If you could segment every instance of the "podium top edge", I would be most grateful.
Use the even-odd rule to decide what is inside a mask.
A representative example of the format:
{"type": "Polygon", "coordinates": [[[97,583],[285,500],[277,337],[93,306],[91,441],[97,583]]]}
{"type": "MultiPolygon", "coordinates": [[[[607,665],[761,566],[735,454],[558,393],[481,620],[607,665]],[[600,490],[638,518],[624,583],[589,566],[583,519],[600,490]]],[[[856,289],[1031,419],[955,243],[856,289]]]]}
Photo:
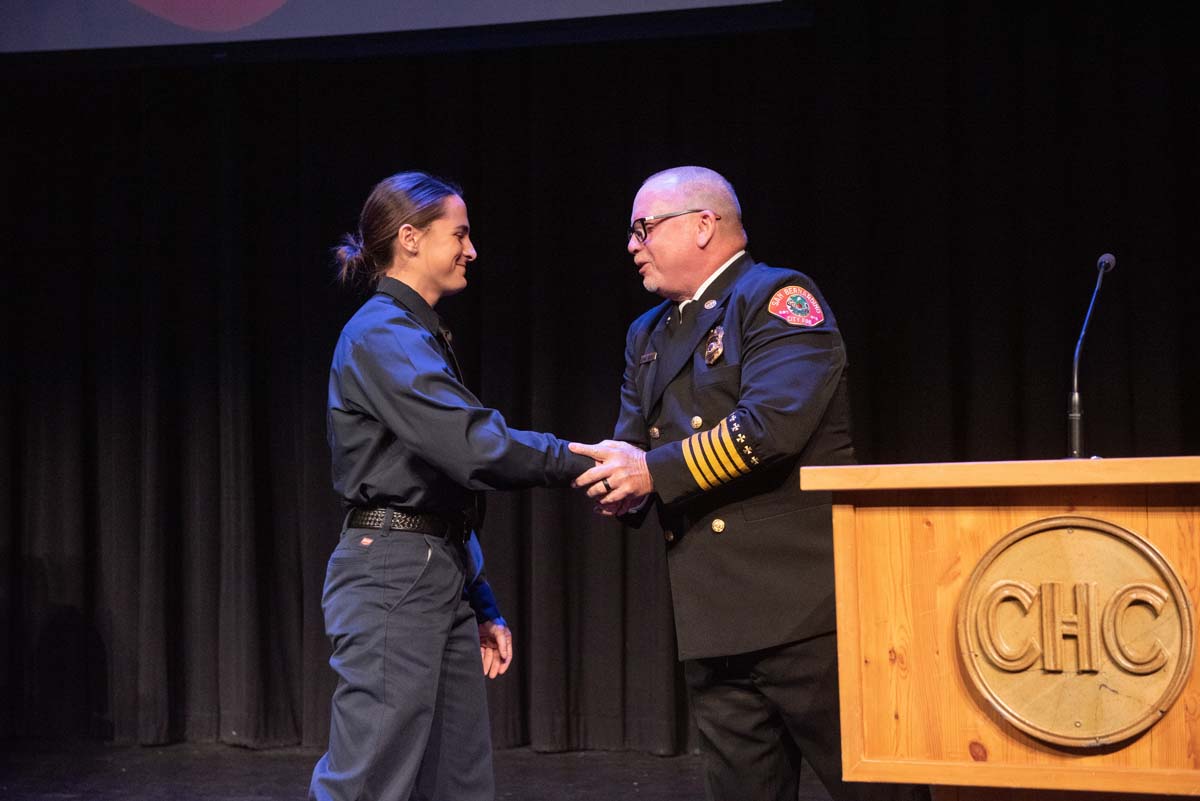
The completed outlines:
{"type": "Polygon", "coordinates": [[[870,490],[1053,486],[1182,484],[1200,484],[1200,456],[1137,458],[1036,460],[1017,461],[893,464],[801,467],[800,482],[802,490],[870,490]]]}

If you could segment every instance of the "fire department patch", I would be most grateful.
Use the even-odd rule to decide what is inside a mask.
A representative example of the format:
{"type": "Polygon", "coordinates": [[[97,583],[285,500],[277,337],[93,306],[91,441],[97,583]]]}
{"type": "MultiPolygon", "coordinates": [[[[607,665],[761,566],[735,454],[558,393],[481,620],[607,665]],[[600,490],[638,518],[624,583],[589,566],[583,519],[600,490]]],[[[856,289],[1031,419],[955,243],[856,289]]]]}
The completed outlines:
{"type": "Polygon", "coordinates": [[[791,285],[778,290],[771,298],[768,308],[771,313],[780,317],[790,324],[808,327],[816,326],[825,320],[824,313],[814,295],[802,287],[795,285],[791,285]]]}

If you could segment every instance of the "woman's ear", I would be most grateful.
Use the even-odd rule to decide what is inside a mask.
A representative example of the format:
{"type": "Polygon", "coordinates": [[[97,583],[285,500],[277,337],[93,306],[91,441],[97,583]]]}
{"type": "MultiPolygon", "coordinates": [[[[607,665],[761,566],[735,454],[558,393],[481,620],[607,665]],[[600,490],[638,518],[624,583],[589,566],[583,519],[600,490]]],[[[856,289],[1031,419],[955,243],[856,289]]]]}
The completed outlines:
{"type": "Polygon", "coordinates": [[[420,238],[421,232],[410,224],[406,223],[399,228],[397,238],[397,244],[410,256],[415,256],[418,252],[418,243],[420,238]]]}

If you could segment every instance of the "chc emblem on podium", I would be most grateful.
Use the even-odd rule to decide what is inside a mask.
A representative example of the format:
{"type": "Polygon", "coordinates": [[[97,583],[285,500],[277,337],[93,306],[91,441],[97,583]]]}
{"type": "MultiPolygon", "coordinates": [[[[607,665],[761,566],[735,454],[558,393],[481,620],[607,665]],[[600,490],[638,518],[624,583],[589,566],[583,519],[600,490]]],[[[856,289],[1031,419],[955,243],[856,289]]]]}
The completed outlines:
{"type": "Polygon", "coordinates": [[[973,571],[957,607],[957,634],[960,656],[971,681],[981,697],[1015,727],[1044,742],[1076,748],[1093,748],[1127,740],[1156,724],[1182,692],[1192,668],[1194,649],[1194,617],[1190,598],[1176,571],[1152,544],[1129,530],[1091,517],[1048,517],[1010,532],[987,552],[973,571]]]}

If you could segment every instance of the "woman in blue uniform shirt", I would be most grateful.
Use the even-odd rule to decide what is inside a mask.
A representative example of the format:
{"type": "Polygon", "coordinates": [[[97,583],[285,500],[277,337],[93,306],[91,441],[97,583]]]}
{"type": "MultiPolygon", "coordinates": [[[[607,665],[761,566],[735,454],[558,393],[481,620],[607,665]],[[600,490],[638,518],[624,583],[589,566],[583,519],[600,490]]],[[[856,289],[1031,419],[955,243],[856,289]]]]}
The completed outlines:
{"type": "Polygon", "coordinates": [[[309,798],[321,800],[494,799],[490,736],[483,677],[503,674],[511,662],[511,636],[484,575],[475,529],[483,490],[565,485],[593,464],[552,435],[509,428],[498,411],[485,407],[464,385],[447,335],[434,308],[440,299],[467,287],[467,265],[476,258],[465,204],[457,187],[421,172],[404,172],[379,182],[363,205],[357,233],[348,235],[336,252],[342,284],[373,284],[375,292],[344,327],[332,358],[327,424],[335,487],[347,507],[346,523],[328,566],[322,604],[333,651],[331,664],[340,677],[334,694],[329,749],[314,769],[309,798]]]}

